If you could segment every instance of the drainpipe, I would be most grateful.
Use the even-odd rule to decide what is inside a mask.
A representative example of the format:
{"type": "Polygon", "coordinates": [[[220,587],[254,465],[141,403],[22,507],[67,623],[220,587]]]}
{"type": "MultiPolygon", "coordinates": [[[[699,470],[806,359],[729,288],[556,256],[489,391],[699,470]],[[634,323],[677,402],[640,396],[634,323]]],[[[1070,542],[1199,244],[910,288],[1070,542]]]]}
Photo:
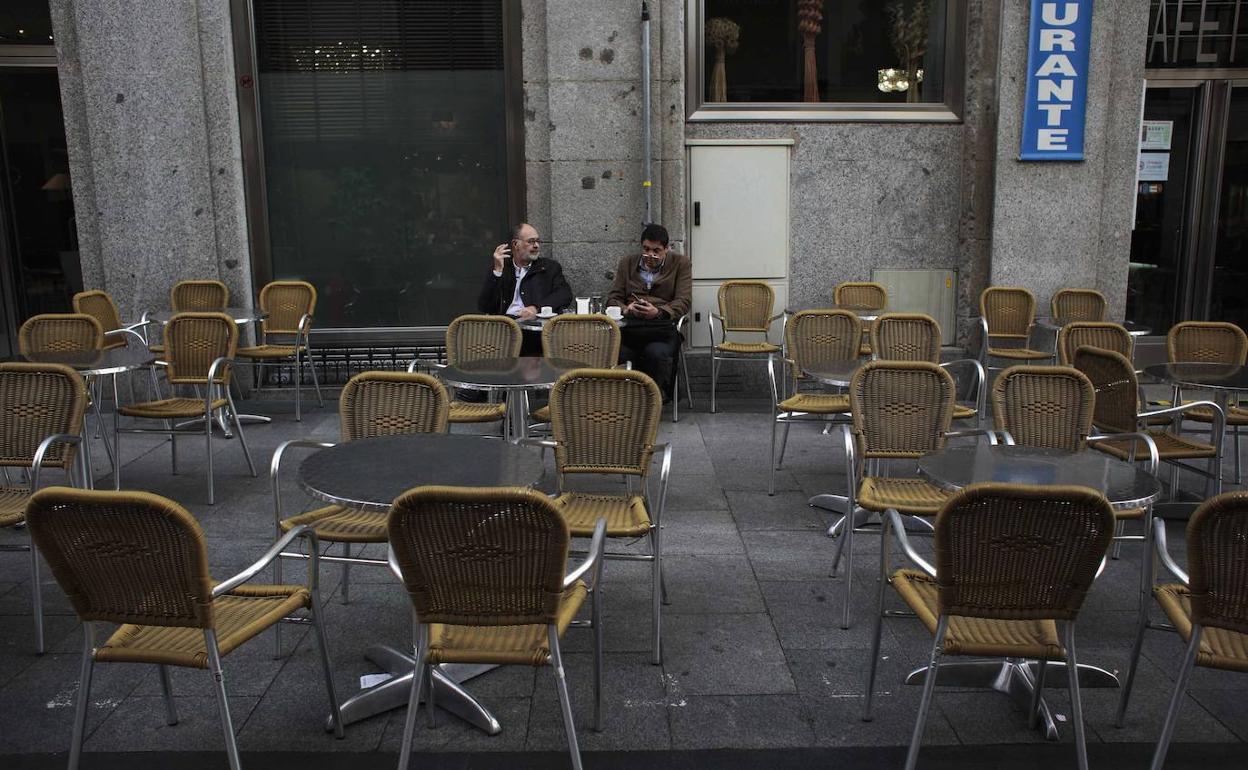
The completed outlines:
{"type": "Polygon", "coordinates": [[[644,208],[643,225],[652,223],[652,193],[653,189],[651,175],[652,168],[651,90],[651,40],[650,36],[651,16],[648,2],[643,0],[641,7],[642,87],[642,110],[643,176],[644,208]]]}

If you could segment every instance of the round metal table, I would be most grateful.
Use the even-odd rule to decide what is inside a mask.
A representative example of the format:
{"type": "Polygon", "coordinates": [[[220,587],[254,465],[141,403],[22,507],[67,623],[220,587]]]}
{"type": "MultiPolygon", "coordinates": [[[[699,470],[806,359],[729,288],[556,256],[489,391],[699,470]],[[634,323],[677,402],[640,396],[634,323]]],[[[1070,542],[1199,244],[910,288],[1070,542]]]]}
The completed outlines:
{"type": "MultiPolygon", "coordinates": [[[[1155,477],[1133,465],[1091,450],[1073,453],[1029,447],[976,445],[951,447],[925,456],[918,461],[918,473],[940,488],[954,492],[979,481],[1035,485],[1069,485],[1090,487],[1104,494],[1113,507],[1121,509],[1140,508],[1160,498],[1161,484],[1155,477]]],[[[1032,660],[1008,659],[1003,661],[947,661],[940,664],[939,685],[946,686],[991,688],[1007,694],[1026,711],[1032,701],[1036,679],[1032,660]]],[[[1120,686],[1116,676],[1103,668],[1079,664],[1080,687],[1103,688],[1120,686]]],[[[1041,698],[1039,727],[1051,741],[1058,739],[1057,723],[1046,702],[1041,698]]],[[[906,684],[922,684],[928,673],[928,666],[923,666],[909,673],[906,684]]]]}
{"type": "MultiPolygon", "coordinates": [[[[540,317],[521,321],[516,321],[522,330],[540,332],[545,327],[546,323],[561,314],[556,314],[555,316],[545,317],[540,317]]],[[[629,319],[624,317],[617,319],[613,318],[609,319],[622,329],[629,325],[629,319]]],[[[604,312],[603,316],[609,318],[604,312]]]]}
{"type": "Polygon", "coordinates": [[[858,306],[844,305],[838,305],[830,303],[812,302],[814,303],[794,303],[786,306],[784,313],[790,316],[805,310],[843,310],[853,313],[862,321],[874,321],[882,314],[890,312],[887,308],[866,308],[858,306]]]}
{"type": "Polygon", "coordinates": [[[518,441],[527,436],[529,414],[527,394],[529,390],[549,390],[566,371],[585,367],[581,363],[564,359],[536,357],[509,358],[480,360],[438,369],[437,374],[447,386],[472,390],[504,392],[507,404],[508,437],[513,441],[518,441]]]}
{"type": "Polygon", "coordinates": [[[866,363],[865,359],[813,362],[808,363],[802,367],[803,374],[823,384],[841,387],[848,387],[852,381],[854,374],[866,363]]]}
{"type": "MultiPolygon", "coordinates": [[[[388,511],[393,500],[410,488],[423,485],[477,486],[532,486],[541,479],[543,468],[540,450],[480,436],[443,434],[409,434],[343,442],[310,455],[302,461],[297,472],[297,483],[312,496],[329,503],[376,511],[388,511]]],[[[366,658],[390,673],[393,677],[351,696],[340,705],[344,725],[408,705],[414,659],[409,653],[384,645],[374,645],[365,649],[366,658]]],[[[502,730],[499,721],[460,684],[494,668],[490,665],[448,664],[434,667],[435,703],[491,735],[502,730]]]]}
{"type": "MultiPolygon", "coordinates": [[[[264,319],[268,314],[258,308],[242,306],[233,306],[224,308],[208,310],[186,311],[181,312],[221,312],[231,317],[238,325],[250,324],[264,319]]],[[[143,320],[166,324],[179,311],[167,310],[149,311],[143,315],[143,320]]]]}
{"type": "MultiPolygon", "coordinates": [[[[1137,337],[1148,335],[1152,333],[1152,328],[1132,321],[1121,321],[1116,323],[1124,328],[1130,336],[1137,337]]],[[[1037,324],[1053,331],[1057,331],[1073,321],[1059,322],[1051,318],[1041,318],[1037,320],[1037,324]]]]}

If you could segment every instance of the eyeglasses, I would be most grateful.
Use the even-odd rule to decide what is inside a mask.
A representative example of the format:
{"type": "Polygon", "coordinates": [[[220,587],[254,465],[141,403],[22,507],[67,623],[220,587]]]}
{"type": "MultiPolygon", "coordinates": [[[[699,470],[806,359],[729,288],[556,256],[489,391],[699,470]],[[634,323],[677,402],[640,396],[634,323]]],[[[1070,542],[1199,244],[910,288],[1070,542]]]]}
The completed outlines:
{"type": "Polygon", "coordinates": [[[517,239],[516,238],[517,242],[524,243],[528,245],[540,245],[543,241],[539,238],[530,238],[528,239],[517,239]]]}
{"type": "Polygon", "coordinates": [[[664,250],[662,247],[653,249],[648,247],[642,247],[642,255],[649,258],[658,259],[664,257],[664,250]]]}

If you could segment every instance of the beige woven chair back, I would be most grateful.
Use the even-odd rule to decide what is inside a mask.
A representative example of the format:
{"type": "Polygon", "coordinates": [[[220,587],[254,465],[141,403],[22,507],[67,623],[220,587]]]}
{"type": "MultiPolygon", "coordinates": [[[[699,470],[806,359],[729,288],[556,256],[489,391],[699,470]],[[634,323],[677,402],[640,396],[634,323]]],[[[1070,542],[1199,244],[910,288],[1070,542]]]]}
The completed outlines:
{"type": "Polygon", "coordinates": [[[131,491],[116,492],[50,487],[35,493],[27,509],[27,520],[32,539],[83,621],[180,627],[207,628],[213,625],[212,581],[208,567],[206,541],[196,519],[177,503],[153,494],[131,491]]]}
{"type": "Polygon", "coordinates": [[[993,387],[993,410],[997,430],[1008,430],[1018,445],[1055,449],[1072,452],[1082,450],[1091,432],[1095,394],[1092,384],[1085,375],[1072,367],[1038,366],[1023,365],[1008,368],[999,375],[993,387]]]}
{"type": "Polygon", "coordinates": [[[618,364],[621,342],[620,327],[607,316],[602,314],[577,315],[572,313],[554,317],[546,323],[541,332],[543,356],[573,361],[592,368],[610,368],[618,364]]]}
{"type": "Polygon", "coordinates": [[[1193,623],[1226,629],[1239,633],[1248,633],[1248,571],[1245,567],[1245,544],[1248,540],[1248,492],[1236,491],[1219,495],[1204,502],[1193,515],[1187,527],[1187,549],[1193,623]]]}
{"type": "Polygon", "coordinates": [[[952,496],[935,519],[934,550],[941,614],[1007,620],[1049,619],[1074,620],[1111,542],[1115,525],[1113,510],[1103,494],[1086,487],[1021,485],[986,483],[973,485],[952,496]]]}
{"type": "Polygon", "coordinates": [[[19,348],[22,356],[35,356],[41,354],[61,354],[87,352],[102,349],[104,342],[104,331],[99,321],[87,314],[75,313],[71,314],[43,314],[30,317],[19,329],[19,348]]]}
{"type": "Polygon", "coordinates": [[[852,361],[858,359],[861,336],[861,322],[852,312],[841,310],[804,310],[791,317],[785,327],[787,356],[797,364],[793,368],[793,373],[796,378],[806,365],[821,361],[852,361]]]}
{"type": "Polygon", "coordinates": [[[1240,327],[1232,323],[1218,322],[1182,322],[1173,326],[1167,335],[1167,353],[1170,362],[1192,362],[1243,365],[1248,348],[1248,337],[1240,327]]]}
{"type": "Polygon", "coordinates": [[[1099,291],[1090,289],[1064,288],[1055,293],[1051,298],[1051,315],[1054,321],[1062,324],[1074,321],[1104,321],[1107,304],[1105,298],[1099,291]]]}
{"type": "Polygon", "coordinates": [[[747,280],[731,280],[721,283],[718,292],[718,304],[725,331],[734,332],[760,332],[765,333],[769,331],[770,318],[774,315],[775,294],[771,286],[763,281],[747,280]]]}
{"type": "Polygon", "coordinates": [[[105,292],[97,290],[76,293],[72,300],[75,313],[90,315],[98,321],[105,332],[104,347],[112,348],[126,346],[128,341],[125,333],[107,333],[112,330],[118,330],[123,326],[116,305],[110,296],[105,292]]]}
{"type": "Polygon", "coordinates": [[[1120,353],[1129,360],[1133,359],[1134,341],[1123,325],[1107,322],[1076,321],[1063,325],[1058,334],[1058,348],[1062,363],[1069,366],[1073,361],[1075,352],[1079,347],[1087,346],[1110,350],[1120,353]]]}
{"type": "Polygon", "coordinates": [[[176,283],[170,291],[170,306],[174,312],[213,311],[224,310],[229,304],[229,289],[224,283],[214,280],[189,280],[176,283]]]}
{"type": "Polygon", "coordinates": [[[877,359],[896,361],[924,361],[932,363],[940,363],[942,333],[938,324],[932,317],[922,314],[897,314],[882,314],[871,326],[871,346],[877,359]]]}
{"type": "Polygon", "coordinates": [[[482,360],[517,357],[521,351],[522,333],[517,323],[507,316],[493,315],[470,315],[456,317],[447,328],[446,337],[447,361],[451,366],[482,360]]]}
{"type": "Polygon", "coordinates": [[[557,445],[555,452],[557,466],[561,473],[599,473],[644,476],[648,474],[657,436],[662,400],[660,389],[647,374],[630,370],[578,369],[563,374],[553,387],[550,398],[552,433],[557,445]]]}
{"type": "Polygon", "coordinates": [[[872,361],[865,364],[856,372],[850,386],[850,397],[854,436],[860,455],[865,458],[916,458],[943,447],[951,423],[955,398],[955,385],[949,373],[938,365],[926,362],[872,361]]]}
{"type": "Polygon", "coordinates": [[[568,527],[545,495],[525,488],[473,488],[428,486],[409,490],[395,501],[388,516],[389,540],[405,586],[420,622],[471,626],[497,626],[555,623],[567,560],[569,537],[568,527]]]}
{"type": "Polygon", "coordinates": [[[881,310],[887,307],[888,297],[886,288],[882,284],[871,282],[842,282],[834,288],[834,303],[840,307],[869,310],[881,310]]]}
{"type": "Polygon", "coordinates": [[[439,380],[426,374],[376,371],[362,373],[352,378],[344,387],[340,395],[339,406],[341,434],[343,441],[394,435],[421,433],[442,433],[447,432],[450,400],[446,389],[439,380]]]}
{"type": "Polygon", "coordinates": [[[266,334],[292,335],[300,332],[299,323],[304,316],[314,314],[317,301],[317,292],[312,284],[302,281],[275,281],[267,284],[261,289],[259,296],[259,304],[266,317],[261,322],[262,331],[266,334]]]}
{"type": "MultiPolygon", "coordinates": [[[[57,434],[81,435],[88,397],[82,376],[67,366],[51,364],[0,363],[0,467],[31,467],[39,445],[48,437],[57,434]]],[[[44,456],[44,465],[51,467],[67,467],[72,464],[75,446],[57,443],[51,446],[44,456]]]]}
{"type": "Polygon", "coordinates": [[[981,293],[980,302],[981,315],[987,321],[989,337],[999,337],[1007,339],[1026,339],[1034,320],[1035,299],[1030,291],[1021,287],[988,287],[981,293]]]}
{"type": "MultiPolygon", "coordinates": [[[[189,312],[174,314],[165,329],[164,338],[167,350],[167,379],[170,384],[206,384],[211,364],[219,358],[233,359],[237,348],[238,328],[234,320],[224,313],[207,313],[189,312]]],[[[228,362],[218,368],[216,382],[228,382],[232,365],[228,362]]]]}
{"type": "Polygon", "coordinates": [[[1109,350],[1084,346],[1077,349],[1075,353],[1074,367],[1088,378],[1095,390],[1093,422],[1096,427],[1112,433],[1124,433],[1137,431],[1138,382],[1131,362],[1120,354],[1109,350]]]}

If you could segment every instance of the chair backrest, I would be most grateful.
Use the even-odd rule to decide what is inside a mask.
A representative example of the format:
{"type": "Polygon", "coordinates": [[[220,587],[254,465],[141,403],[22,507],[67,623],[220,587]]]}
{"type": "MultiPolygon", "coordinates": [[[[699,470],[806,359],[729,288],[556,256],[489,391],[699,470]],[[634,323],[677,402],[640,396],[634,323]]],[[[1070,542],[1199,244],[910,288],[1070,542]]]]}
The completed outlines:
{"type": "Polygon", "coordinates": [[[1008,430],[1018,445],[1064,450],[1072,452],[1082,450],[1091,432],[1095,394],[1092,384],[1084,374],[1071,367],[1021,365],[1008,368],[999,375],[993,387],[993,411],[997,430],[1008,430]]]}
{"type": "Polygon", "coordinates": [[[446,337],[447,361],[451,366],[481,360],[518,357],[522,343],[522,332],[517,323],[509,317],[500,315],[480,315],[470,314],[456,317],[447,328],[446,337]]]}
{"type": "Polygon", "coordinates": [[[1039,619],[1072,620],[1077,614],[1112,539],[1115,523],[1112,507],[1102,494],[1090,488],[1066,486],[1037,486],[986,483],[969,486],[949,499],[935,519],[934,550],[941,614],[1011,620],[1039,619]]]}
{"type": "Polygon", "coordinates": [[[1075,321],[1063,325],[1058,334],[1058,349],[1061,361],[1064,365],[1070,365],[1073,361],[1075,351],[1082,346],[1096,347],[1118,352],[1129,360],[1133,360],[1134,340],[1126,329],[1120,324],[1108,322],[1075,321]]]}
{"type": "Polygon", "coordinates": [[[170,307],[175,312],[208,311],[224,310],[229,304],[229,290],[225,284],[216,280],[188,280],[175,283],[170,292],[170,307]]]}
{"type": "Polygon", "coordinates": [[[33,316],[25,321],[19,331],[19,348],[22,355],[32,356],[44,353],[76,353],[102,349],[104,342],[104,331],[98,319],[86,314],[74,313],[70,314],[44,314],[33,316]]]}
{"type": "Polygon", "coordinates": [[[299,325],[302,317],[314,315],[317,299],[317,293],[313,284],[303,281],[274,281],[265,285],[261,290],[259,296],[259,305],[265,316],[261,323],[262,331],[266,334],[292,335],[301,332],[299,325]]]}
{"type": "MultiPolygon", "coordinates": [[[[239,334],[236,322],[227,314],[216,312],[187,312],[175,314],[166,326],[164,334],[167,364],[166,375],[170,384],[206,384],[211,364],[218,358],[234,359],[239,334]]],[[[217,372],[216,383],[228,382],[232,365],[227,361],[217,372]]]]}
{"type": "Polygon", "coordinates": [[[122,347],[127,346],[128,340],[126,333],[107,333],[113,330],[118,330],[123,326],[116,306],[110,295],[100,290],[92,290],[77,293],[73,297],[72,302],[75,313],[90,315],[98,321],[105,332],[105,338],[103,346],[107,348],[122,347]]]}
{"type": "Polygon", "coordinates": [[[1099,348],[1084,346],[1075,351],[1074,368],[1084,374],[1092,384],[1095,392],[1093,416],[1093,425],[1112,433],[1136,432],[1137,428],[1139,399],[1138,382],[1131,362],[1119,353],[1099,348]]]}
{"type": "Polygon", "coordinates": [[[794,376],[798,376],[806,364],[821,361],[852,361],[858,358],[862,331],[859,319],[851,312],[843,310],[803,310],[790,317],[785,327],[786,348],[788,357],[795,362],[794,376]]]}
{"type": "Polygon", "coordinates": [[[1224,322],[1182,322],[1173,326],[1167,335],[1167,354],[1170,362],[1192,362],[1243,365],[1248,348],[1248,337],[1238,325],[1224,322]]]}
{"type": "Polygon", "coordinates": [[[82,490],[51,486],[34,494],[27,508],[27,521],[32,539],[82,620],[175,627],[210,628],[213,624],[212,580],[208,566],[206,540],[194,516],[171,500],[146,492],[82,490]]]}
{"type": "Polygon", "coordinates": [[[951,376],[944,368],[928,362],[872,361],[863,365],[855,374],[850,386],[850,397],[854,436],[859,451],[864,458],[915,458],[942,448],[951,423],[955,398],[955,385],[951,376]]]}
{"type": "Polygon", "coordinates": [[[621,334],[619,326],[607,316],[602,314],[590,314],[586,315],[564,314],[550,319],[543,328],[541,335],[543,356],[573,361],[594,368],[610,368],[618,364],[621,342],[621,334]]]}
{"type": "Polygon", "coordinates": [[[842,307],[869,310],[881,310],[888,306],[888,296],[886,288],[881,284],[873,282],[843,282],[834,287],[834,300],[835,304],[842,307]]]}
{"type": "Polygon", "coordinates": [[[549,402],[553,437],[557,444],[555,451],[556,464],[561,473],[596,473],[647,476],[657,436],[662,400],[660,389],[649,376],[638,371],[615,369],[576,369],[562,375],[552,389],[549,402]]]}
{"type": "Polygon", "coordinates": [[[1104,295],[1094,289],[1062,288],[1051,297],[1051,316],[1055,322],[1064,323],[1075,321],[1104,321],[1107,304],[1104,295]]]}
{"type": "Polygon", "coordinates": [[[930,316],[923,314],[894,314],[881,314],[871,326],[871,344],[874,355],[878,360],[940,362],[942,334],[938,323],[930,316]]]}
{"type": "Polygon", "coordinates": [[[419,433],[443,433],[447,431],[450,399],[445,387],[439,380],[426,374],[375,371],[358,374],[344,386],[339,399],[340,424],[342,440],[346,441],[383,436],[419,433]]]}
{"type": "Polygon", "coordinates": [[[1201,625],[1222,628],[1241,633],[1248,633],[1248,570],[1244,569],[1244,544],[1248,539],[1248,491],[1235,491],[1221,494],[1206,501],[1195,511],[1188,523],[1186,536],[1193,622],[1201,625]]]}
{"type": "MultiPolygon", "coordinates": [[[[17,467],[30,467],[39,446],[48,436],[59,434],[78,435],[82,432],[84,415],[88,404],[88,397],[82,376],[67,366],[51,364],[0,363],[0,466],[17,467]]],[[[51,467],[68,467],[73,461],[75,446],[66,444],[53,444],[44,457],[44,464],[51,467]]]]}
{"type": "Polygon", "coordinates": [[[547,496],[529,489],[424,486],[410,490],[395,500],[388,517],[389,541],[419,622],[474,626],[546,624],[556,622],[569,545],[569,529],[547,496]]]}
{"type": "Polygon", "coordinates": [[[721,284],[717,292],[719,310],[725,331],[748,332],[768,332],[770,327],[770,319],[774,314],[775,293],[772,287],[763,281],[751,280],[728,280],[721,284]]]}
{"type": "Polygon", "coordinates": [[[1034,320],[1035,299],[1030,291],[1021,287],[992,286],[987,288],[981,293],[980,302],[981,315],[987,322],[989,336],[1011,339],[1026,339],[1034,320]]]}

